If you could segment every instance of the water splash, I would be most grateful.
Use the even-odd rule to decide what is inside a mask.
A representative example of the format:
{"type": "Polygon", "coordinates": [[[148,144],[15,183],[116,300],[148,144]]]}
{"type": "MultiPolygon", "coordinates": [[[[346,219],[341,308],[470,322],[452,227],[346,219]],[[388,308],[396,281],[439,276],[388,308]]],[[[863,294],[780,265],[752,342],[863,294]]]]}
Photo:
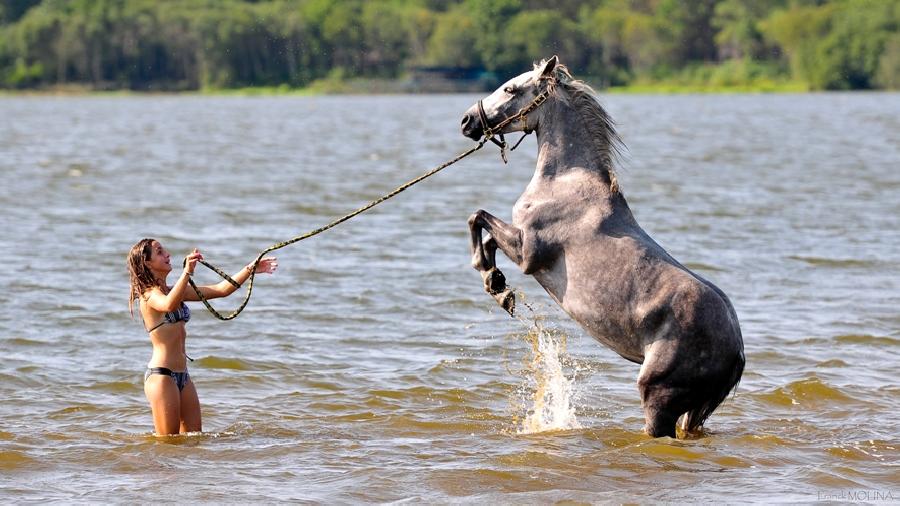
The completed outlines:
{"type": "Polygon", "coordinates": [[[568,379],[564,373],[562,356],[565,356],[566,335],[560,332],[547,329],[541,324],[540,318],[533,318],[528,332],[524,337],[531,346],[531,356],[526,360],[524,373],[526,377],[526,383],[523,387],[527,397],[526,404],[530,402],[525,418],[516,433],[523,434],[530,434],[542,432],[582,428],[576,417],[573,399],[575,390],[575,371],[568,379]]]}

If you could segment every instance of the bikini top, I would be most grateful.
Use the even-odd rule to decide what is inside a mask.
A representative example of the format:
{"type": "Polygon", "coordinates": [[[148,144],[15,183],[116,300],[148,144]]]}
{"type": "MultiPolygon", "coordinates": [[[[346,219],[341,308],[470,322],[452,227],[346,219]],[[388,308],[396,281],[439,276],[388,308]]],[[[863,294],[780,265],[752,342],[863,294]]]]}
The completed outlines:
{"type": "Polygon", "coordinates": [[[172,324],[182,321],[186,323],[190,320],[191,314],[190,310],[183,301],[179,308],[174,311],[164,313],[164,319],[159,324],[148,330],[148,333],[167,323],[172,324]]]}

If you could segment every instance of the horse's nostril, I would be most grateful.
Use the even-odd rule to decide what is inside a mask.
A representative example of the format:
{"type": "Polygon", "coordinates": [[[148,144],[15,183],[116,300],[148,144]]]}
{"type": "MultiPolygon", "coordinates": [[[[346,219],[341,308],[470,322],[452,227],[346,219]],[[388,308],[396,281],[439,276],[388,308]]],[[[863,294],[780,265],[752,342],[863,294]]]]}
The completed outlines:
{"type": "Polygon", "coordinates": [[[461,133],[468,138],[477,139],[480,135],[480,128],[478,118],[471,113],[465,113],[461,121],[461,133]]]}

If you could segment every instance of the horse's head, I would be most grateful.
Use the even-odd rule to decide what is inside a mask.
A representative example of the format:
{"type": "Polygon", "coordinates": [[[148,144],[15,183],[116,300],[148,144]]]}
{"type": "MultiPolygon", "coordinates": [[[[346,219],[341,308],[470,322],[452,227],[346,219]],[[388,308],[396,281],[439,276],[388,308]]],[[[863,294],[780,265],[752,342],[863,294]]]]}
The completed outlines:
{"type": "Polygon", "coordinates": [[[536,66],[534,70],[522,74],[508,81],[490,95],[468,109],[462,119],[461,128],[463,135],[477,141],[487,133],[501,134],[519,131],[531,132],[537,125],[536,115],[527,114],[539,106],[549,95],[551,86],[556,78],[554,71],[558,63],[558,58],[554,56],[536,66]]]}

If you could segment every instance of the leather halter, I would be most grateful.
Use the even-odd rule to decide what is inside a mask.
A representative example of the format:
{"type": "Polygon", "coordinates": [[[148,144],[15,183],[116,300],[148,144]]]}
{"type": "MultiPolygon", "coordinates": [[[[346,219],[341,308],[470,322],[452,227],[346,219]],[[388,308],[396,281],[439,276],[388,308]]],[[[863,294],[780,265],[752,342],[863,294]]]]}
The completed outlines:
{"type": "Polygon", "coordinates": [[[509,151],[514,151],[524,139],[528,135],[533,132],[527,128],[527,114],[533,111],[545,101],[550,96],[549,85],[539,94],[530,103],[515,114],[504,119],[494,126],[491,127],[483,106],[483,98],[477,102],[479,118],[482,124],[483,134],[483,142],[489,140],[495,144],[500,148],[501,157],[504,163],[508,162],[506,154],[508,145],[501,130],[511,123],[522,119],[526,126],[523,130],[524,134],[509,151]]]}
{"type": "Polygon", "coordinates": [[[501,153],[506,147],[506,142],[503,133],[498,133],[499,141],[494,135],[494,130],[490,128],[488,119],[483,106],[483,99],[479,99],[477,104],[479,116],[483,129],[483,135],[491,141],[501,148],[501,153]]]}

